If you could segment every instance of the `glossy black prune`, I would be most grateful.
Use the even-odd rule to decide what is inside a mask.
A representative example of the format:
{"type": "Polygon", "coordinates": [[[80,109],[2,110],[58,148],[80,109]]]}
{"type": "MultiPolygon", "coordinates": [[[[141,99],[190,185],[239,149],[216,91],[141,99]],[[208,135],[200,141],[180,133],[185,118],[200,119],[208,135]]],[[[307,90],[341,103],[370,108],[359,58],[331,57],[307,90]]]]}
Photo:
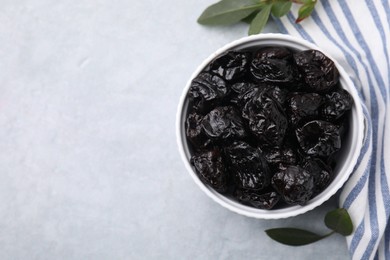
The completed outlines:
{"type": "Polygon", "coordinates": [[[213,107],[221,103],[223,99],[229,94],[229,90],[227,86],[225,81],[220,77],[206,72],[203,72],[193,79],[189,91],[189,98],[192,104],[193,110],[205,113],[213,107]]]}
{"type": "Polygon", "coordinates": [[[232,175],[235,186],[239,189],[261,190],[268,186],[270,182],[270,171],[266,161],[261,153],[259,149],[252,147],[248,144],[241,141],[237,141],[230,146],[225,149],[225,153],[229,168],[232,175]]]}
{"type": "Polygon", "coordinates": [[[191,159],[192,164],[193,164],[198,175],[203,182],[209,185],[217,191],[223,193],[227,191],[228,179],[228,173],[226,169],[225,163],[223,162],[221,154],[219,150],[215,148],[215,149],[208,151],[204,151],[193,156],[191,159]]]}
{"type": "Polygon", "coordinates": [[[250,56],[250,52],[242,52],[230,51],[225,53],[224,53],[212,61],[209,67],[209,71],[220,76],[224,79],[228,81],[236,80],[246,75],[248,65],[248,61],[250,56]]]}
{"type": "Polygon", "coordinates": [[[313,193],[314,184],[313,177],[307,171],[302,168],[298,166],[288,166],[286,169],[276,173],[272,178],[272,185],[276,191],[280,194],[283,200],[288,204],[297,204],[304,205],[311,197],[313,193]]]}
{"type": "Polygon", "coordinates": [[[276,192],[274,191],[270,191],[266,192],[262,191],[239,189],[235,191],[234,196],[239,201],[243,203],[244,204],[252,205],[254,207],[262,209],[267,209],[267,210],[271,209],[277,204],[280,199],[280,195],[276,192]]]}
{"type": "Polygon", "coordinates": [[[279,105],[283,106],[287,98],[288,90],[284,88],[280,88],[279,86],[275,86],[267,85],[269,86],[265,86],[262,91],[264,95],[270,98],[279,103],[279,105]]]}
{"type": "Polygon", "coordinates": [[[353,100],[351,95],[345,90],[340,88],[340,89],[325,95],[325,102],[323,106],[321,108],[321,116],[328,120],[332,121],[336,121],[337,120],[344,115],[346,111],[348,111],[352,108],[353,100]]]}
{"type": "Polygon", "coordinates": [[[282,147],[273,147],[269,149],[263,151],[264,156],[269,165],[274,169],[279,169],[280,165],[296,165],[298,160],[298,156],[292,147],[284,146],[282,147]]]}
{"type": "Polygon", "coordinates": [[[307,123],[301,127],[296,129],[296,136],[301,149],[308,155],[313,156],[327,157],[338,151],[341,147],[341,139],[338,126],[333,124],[326,121],[318,120],[314,120],[307,123]]]}
{"type": "Polygon", "coordinates": [[[269,48],[264,48],[257,51],[251,63],[250,70],[253,76],[257,81],[261,82],[284,83],[294,82],[294,71],[292,65],[292,54],[287,48],[281,47],[267,47],[269,48]]]}
{"type": "Polygon", "coordinates": [[[237,94],[231,98],[231,103],[235,105],[240,108],[241,111],[244,106],[259,90],[259,88],[254,84],[250,83],[244,84],[246,83],[237,83],[232,86],[232,90],[237,94]]]}
{"type": "Polygon", "coordinates": [[[331,180],[333,174],[331,168],[322,161],[321,159],[317,158],[310,158],[305,161],[305,162],[302,167],[310,174],[313,176],[314,184],[314,195],[319,193],[325,189],[329,184],[331,180]]]}
{"type": "Polygon", "coordinates": [[[234,84],[233,83],[232,87],[231,87],[234,92],[238,94],[244,93],[245,91],[253,89],[253,88],[257,86],[253,83],[249,82],[238,82],[234,84]]]}
{"type": "Polygon", "coordinates": [[[222,107],[217,107],[212,110],[206,115],[204,117],[201,122],[203,130],[206,135],[210,140],[218,142],[219,141],[223,141],[235,139],[241,139],[246,136],[246,134],[242,120],[235,108],[231,106],[224,106],[222,107]]]}
{"type": "Polygon", "coordinates": [[[187,118],[185,127],[186,131],[186,136],[195,147],[199,148],[203,148],[207,146],[210,142],[210,140],[205,134],[203,130],[202,124],[203,116],[200,115],[195,112],[189,114],[187,118]]]}
{"type": "Polygon", "coordinates": [[[260,95],[254,95],[245,105],[242,111],[242,117],[248,120],[249,129],[254,136],[265,146],[277,146],[281,144],[285,135],[288,126],[288,122],[286,117],[284,111],[278,102],[271,98],[267,96],[260,93],[260,95]]]}
{"type": "Polygon", "coordinates": [[[316,93],[299,93],[294,95],[289,99],[287,108],[289,119],[292,125],[296,126],[304,119],[311,119],[317,117],[319,113],[319,109],[322,104],[323,100],[322,96],[316,93]]]}
{"type": "Polygon", "coordinates": [[[304,51],[298,52],[293,55],[296,65],[303,78],[305,82],[312,91],[317,92],[326,92],[331,90],[339,81],[339,73],[333,61],[326,56],[321,52],[317,50],[308,50],[304,51]]]}

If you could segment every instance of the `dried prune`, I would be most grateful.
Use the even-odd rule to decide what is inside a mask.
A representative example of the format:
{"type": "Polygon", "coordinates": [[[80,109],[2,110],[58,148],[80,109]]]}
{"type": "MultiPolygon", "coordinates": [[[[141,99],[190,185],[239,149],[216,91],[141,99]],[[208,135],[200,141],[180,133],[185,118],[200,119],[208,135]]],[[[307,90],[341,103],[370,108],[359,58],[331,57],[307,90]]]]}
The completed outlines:
{"type": "Polygon", "coordinates": [[[338,126],[333,124],[326,121],[318,120],[314,120],[307,123],[301,127],[296,129],[296,136],[301,149],[308,155],[315,156],[325,157],[329,156],[337,151],[341,148],[341,140],[338,126]]]}
{"type": "MultiPolygon", "coordinates": [[[[260,100],[266,97],[270,98],[277,102],[281,105],[283,105],[287,97],[288,91],[285,89],[278,86],[274,86],[265,84],[251,84],[244,87],[243,86],[235,99],[234,98],[234,103],[239,104],[242,108],[249,101],[254,98],[254,103],[256,99],[260,100]]],[[[233,87],[235,87],[236,83],[233,87]]]]}
{"type": "Polygon", "coordinates": [[[227,81],[236,80],[245,75],[247,71],[248,61],[250,56],[250,52],[242,52],[230,51],[225,53],[224,53],[212,61],[209,67],[209,69],[211,72],[220,76],[227,81]]]}
{"type": "Polygon", "coordinates": [[[321,52],[317,50],[308,50],[304,51],[298,52],[293,55],[297,67],[299,71],[302,75],[305,82],[312,91],[319,92],[326,92],[330,90],[338,83],[339,79],[339,73],[333,61],[326,56],[321,52]]]}
{"type": "Polygon", "coordinates": [[[280,88],[279,86],[273,86],[267,85],[269,86],[265,86],[262,91],[263,95],[265,95],[270,98],[282,105],[285,103],[287,96],[288,92],[289,91],[284,88],[280,88]]]}
{"type": "Polygon", "coordinates": [[[232,86],[232,90],[236,93],[238,93],[233,97],[231,99],[231,103],[232,103],[241,109],[242,109],[247,102],[259,91],[259,89],[255,84],[249,83],[237,83],[232,86]]]}
{"type": "Polygon", "coordinates": [[[270,47],[261,49],[256,53],[251,63],[250,70],[253,76],[257,81],[262,82],[285,83],[294,82],[294,72],[291,60],[292,54],[287,48],[281,47],[270,47]]]}
{"type": "Polygon", "coordinates": [[[217,191],[223,193],[227,191],[228,177],[228,173],[226,169],[225,163],[223,162],[221,154],[219,150],[216,148],[210,151],[205,151],[195,155],[190,159],[195,168],[198,175],[202,181],[209,185],[217,191]]]}
{"type": "Polygon", "coordinates": [[[288,109],[287,109],[290,121],[293,126],[297,126],[302,119],[312,119],[318,116],[319,112],[319,108],[322,104],[322,100],[323,100],[322,96],[316,93],[300,93],[291,97],[288,102],[288,109]]]}
{"type": "Polygon", "coordinates": [[[276,191],[280,194],[283,200],[288,204],[298,204],[302,205],[306,203],[311,197],[313,193],[314,184],[313,180],[313,176],[309,174],[306,170],[298,166],[289,166],[284,170],[276,173],[272,178],[272,185],[276,191]]]}
{"type": "Polygon", "coordinates": [[[196,146],[194,147],[201,148],[206,147],[210,142],[210,140],[205,134],[203,130],[202,125],[203,116],[200,115],[194,112],[190,114],[189,114],[186,121],[186,128],[185,126],[186,131],[186,135],[190,142],[196,146]]]}
{"type": "Polygon", "coordinates": [[[280,165],[294,165],[298,162],[298,157],[296,153],[293,148],[286,146],[282,146],[284,147],[273,147],[264,151],[263,153],[265,158],[269,165],[273,167],[274,169],[278,169],[280,165]]]}
{"type": "Polygon", "coordinates": [[[239,189],[246,189],[257,190],[262,189],[268,186],[270,182],[270,171],[266,161],[261,153],[259,149],[252,147],[248,144],[241,141],[237,141],[230,146],[225,149],[225,152],[229,167],[229,169],[232,174],[233,179],[235,186],[239,189]]]}
{"type": "Polygon", "coordinates": [[[338,89],[338,90],[325,95],[325,103],[322,107],[321,110],[321,114],[325,119],[329,120],[334,121],[338,119],[342,116],[344,115],[344,113],[352,108],[353,101],[351,96],[346,90],[342,89],[338,89]]]}
{"type": "Polygon", "coordinates": [[[189,91],[189,98],[192,104],[195,111],[206,112],[211,108],[221,103],[222,100],[228,95],[229,91],[225,81],[219,76],[210,74],[205,72],[206,73],[201,73],[196,77],[192,81],[189,91]]]}
{"type": "Polygon", "coordinates": [[[277,146],[281,144],[285,135],[288,126],[288,122],[283,110],[278,102],[264,95],[255,95],[251,100],[247,102],[242,111],[243,118],[247,119],[251,133],[255,135],[260,142],[265,146],[277,146]]]}
{"type": "Polygon", "coordinates": [[[325,189],[329,184],[332,176],[332,172],[331,168],[318,158],[310,158],[303,164],[303,168],[310,174],[313,176],[314,184],[314,195],[319,193],[325,189]]]}
{"type": "Polygon", "coordinates": [[[238,113],[232,106],[224,106],[222,107],[217,107],[209,112],[207,115],[205,115],[202,121],[202,127],[205,133],[211,140],[216,141],[230,140],[234,138],[241,139],[246,136],[246,133],[243,124],[242,120],[238,113]]]}
{"type": "Polygon", "coordinates": [[[236,197],[238,201],[242,202],[242,203],[251,205],[254,207],[262,209],[267,209],[267,210],[272,208],[277,204],[280,199],[280,195],[277,192],[273,191],[264,192],[264,191],[237,189],[234,194],[234,197],[236,197]]]}
{"type": "Polygon", "coordinates": [[[232,87],[231,87],[234,92],[238,94],[244,93],[245,91],[253,89],[255,86],[255,84],[250,82],[240,82],[233,84],[232,87]]]}

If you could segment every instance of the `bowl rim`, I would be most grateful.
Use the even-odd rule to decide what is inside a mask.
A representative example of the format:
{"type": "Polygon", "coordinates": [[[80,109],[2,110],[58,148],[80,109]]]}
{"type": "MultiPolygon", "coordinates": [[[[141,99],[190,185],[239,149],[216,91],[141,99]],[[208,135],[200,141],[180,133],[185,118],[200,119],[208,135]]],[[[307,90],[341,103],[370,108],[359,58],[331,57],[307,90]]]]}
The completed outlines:
{"type": "Polygon", "coordinates": [[[222,206],[238,214],[259,219],[279,219],[291,217],[299,215],[311,210],[321,205],[337,192],[345,183],[352,173],[357,161],[363,145],[364,135],[364,119],[362,106],[360,104],[360,98],[355,86],[347,73],[334,58],[314,44],[303,39],[284,34],[276,33],[268,33],[266,34],[254,35],[241,38],[226,44],[207,57],[196,69],[192,74],[185,86],[180,97],[176,117],[176,137],[180,155],[185,167],[192,178],[201,190],[206,193],[209,197],[222,206]],[[183,117],[186,109],[184,106],[187,99],[187,94],[192,81],[215,57],[228,50],[237,48],[241,45],[257,43],[260,44],[265,41],[275,41],[282,46],[289,44],[297,45],[303,49],[315,49],[321,51],[334,62],[340,73],[340,81],[343,81],[342,87],[347,89],[353,98],[354,104],[352,109],[354,114],[352,122],[355,126],[356,137],[353,140],[351,150],[353,154],[346,157],[350,160],[348,164],[344,164],[340,171],[344,174],[339,174],[321,194],[316,196],[303,206],[298,205],[285,207],[286,208],[267,210],[259,209],[244,205],[234,201],[216,191],[202,182],[195,172],[189,161],[185,148],[186,139],[185,135],[183,117]]]}

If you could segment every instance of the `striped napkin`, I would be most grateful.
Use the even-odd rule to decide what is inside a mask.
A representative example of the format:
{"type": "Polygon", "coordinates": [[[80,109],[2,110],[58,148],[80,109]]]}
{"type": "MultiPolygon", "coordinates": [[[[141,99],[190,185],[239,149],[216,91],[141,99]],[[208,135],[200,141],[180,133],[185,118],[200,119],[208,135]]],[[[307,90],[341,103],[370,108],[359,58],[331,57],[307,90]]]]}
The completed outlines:
{"type": "Polygon", "coordinates": [[[389,99],[390,77],[389,53],[390,39],[390,9],[388,0],[319,0],[311,16],[299,24],[295,24],[297,9],[293,9],[287,16],[275,21],[281,32],[305,39],[314,43],[321,48],[325,49],[344,67],[354,83],[360,95],[367,124],[367,133],[360,157],[353,173],[341,192],[340,205],[348,210],[355,226],[354,234],[347,237],[348,248],[352,259],[390,259],[390,227],[388,223],[390,211],[390,193],[389,189],[390,179],[390,123],[387,116],[390,112],[389,99]]]}

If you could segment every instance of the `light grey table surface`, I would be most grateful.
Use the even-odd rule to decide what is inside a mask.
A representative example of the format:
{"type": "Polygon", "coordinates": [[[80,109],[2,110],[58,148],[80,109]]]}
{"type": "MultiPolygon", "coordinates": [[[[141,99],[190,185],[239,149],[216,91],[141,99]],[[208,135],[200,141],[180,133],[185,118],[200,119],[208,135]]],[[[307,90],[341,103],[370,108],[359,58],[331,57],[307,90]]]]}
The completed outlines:
{"type": "MultiPolygon", "coordinates": [[[[196,19],[204,8],[214,1],[208,0],[170,0],[166,1],[100,0],[57,1],[45,0],[28,1],[0,0],[0,255],[0,259],[349,259],[344,237],[335,235],[312,245],[296,248],[281,245],[268,238],[263,231],[268,228],[287,226],[306,228],[322,233],[328,232],[322,220],[326,211],[338,206],[335,198],[307,214],[284,220],[257,220],[233,213],[213,202],[197,187],[186,171],[177,151],[175,132],[175,116],[179,98],[186,82],[199,63],[216,49],[233,40],[245,36],[248,28],[244,23],[229,27],[204,27],[197,24],[196,19]]],[[[266,32],[278,32],[275,24],[267,25],[266,32]]]]}

